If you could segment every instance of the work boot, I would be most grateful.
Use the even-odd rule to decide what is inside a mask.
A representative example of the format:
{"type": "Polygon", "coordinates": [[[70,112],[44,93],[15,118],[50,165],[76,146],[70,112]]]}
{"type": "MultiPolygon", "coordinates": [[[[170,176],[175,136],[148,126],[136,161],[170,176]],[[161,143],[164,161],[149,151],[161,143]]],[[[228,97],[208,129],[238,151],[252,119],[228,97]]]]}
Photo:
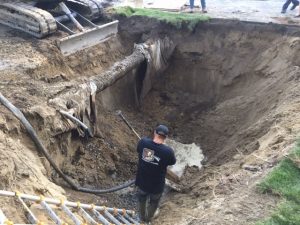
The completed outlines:
{"type": "Polygon", "coordinates": [[[286,13],[286,9],[282,9],[281,13],[284,14],[286,13]]]}
{"type": "Polygon", "coordinates": [[[290,10],[294,10],[299,4],[299,2],[295,3],[297,4],[293,4],[293,5],[290,9],[290,10]]]}

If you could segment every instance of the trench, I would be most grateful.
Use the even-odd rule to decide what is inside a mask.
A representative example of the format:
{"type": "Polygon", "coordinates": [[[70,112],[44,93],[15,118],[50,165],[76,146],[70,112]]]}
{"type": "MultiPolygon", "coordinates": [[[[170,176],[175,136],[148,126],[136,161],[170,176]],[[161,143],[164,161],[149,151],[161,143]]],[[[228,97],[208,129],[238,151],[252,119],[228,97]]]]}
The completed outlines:
{"type": "MultiPolygon", "coordinates": [[[[290,63],[286,59],[296,54],[296,49],[289,53],[287,50],[291,44],[299,41],[297,31],[293,28],[252,23],[216,21],[209,24],[200,25],[192,32],[185,34],[179,33],[171,28],[164,32],[160,26],[154,35],[148,31],[147,35],[160,36],[169,35],[173,37],[176,47],[166,70],[158,76],[150,91],[141,104],[137,104],[136,94],[141,88],[141,80],[144,76],[145,64],[130,73],[110,87],[97,95],[99,108],[98,112],[109,112],[110,116],[115,117],[115,111],[121,109],[137,131],[143,136],[151,136],[154,127],[161,123],[165,124],[171,128],[171,138],[181,143],[188,144],[194,143],[202,148],[208,165],[219,166],[232,161],[237,154],[249,155],[264,145],[263,138],[276,123],[280,123],[281,113],[280,105],[292,96],[295,90],[291,86],[295,71],[291,73],[290,63]],[[284,77],[284,73],[290,74],[284,77]]],[[[128,145],[130,161],[121,162],[121,166],[126,165],[129,170],[125,176],[118,165],[113,173],[117,178],[134,176],[136,155],[135,150],[136,138],[127,127],[122,125],[122,121],[118,120],[112,124],[102,124],[109,128],[114,127],[121,128],[123,133],[118,133],[116,137],[128,135],[124,140],[128,145]]],[[[135,33],[131,34],[127,29],[125,22],[121,35],[125,40],[128,35],[133,35],[131,39],[142,41],[151,21],[146,20],[146,26],[142,28],[138,22],[135,28],[135,33]]],[[[190,173],[187,178],[197,179],[197,170],[190,173]]],[[[127,204],[133,196],[124,194],[127,204]]],[[[108,132],[106,138],[110,139],[111,132],[108,132]]],[[[103,116],[101,121],[106,120],[107,115],[103,116]]],[[[277,143],[284,142],[284,138],[277,143]]],[[[104,130],[100,125],[99,129],[104,130]]],[[[136,202],[132,202],[134,207],[136,202]]]]}
{"type": "MultiPolygon", "coordinates": [[[[201,146],[210,163],[218,165],[229,162],[239,149],[246,155],[260,148],[259,139],[268,133],[275,121],[279,122],[278,110],[281,103],[287,100],[294,91],[293,88],[289,89],[290,85],[294,86],[291,82],[298,70],[294,65],[299,61],[292,56],[297,55],[296,49],[290,49],[290,46],[298,45],[299,37],[295,27],[289,27],[254,23],[232,22],[224,22],[218,21],[198,26],[193,32],[183,35],[169,31],[168,35],[173,35],[176,47],[166,70],[158,76],[149,93],[143,101],[142,105],[137,105],[135,95],[140,83],[139,79],[143,76],[143,66],[133,75],[138,77],[128,82],[130,76],[119,81],[99,95],[101,104],[110,110],[122,109],[128,112],[131,120],[142,134],[151,135],[152,127],[160,123],[167,124],[171,129],[173,138],[183,143],[195,143],[201,146]]],[[[165,35],[160,30],[158,35],[165,35]]]]}
{"type": "MultiPolygon", "coordinates": [[[[170,138],[184,144],[194,143],[200,147],[206,157],[206,167],[222,166],[235,160],[238,153],[244,157],[267,146],[276,151],[282,146],[293,141],[285,139],[287,134],[292,135],[298,130],[283,125],[284,134],[269,136],[274,127],[296,116],[288,111],[296,101],[299,88],[297,83],[300,73],[298,51],[300,40],[297,27],[277,25],[216,20],[200,24],[192,31],[183,27],[181,31],[169,25],[145,18],[123,19],[120,20],[119,36],[112,48],[117,49],[124,45],[126,54],[132,52],[134,43],[140,43],[150,38],[169,36],[176,46],[165,71],[157,75],[151,89],[142,102],[138,102],[137,96],[140,92],[147,64],[142,63],[139,67],[131,71],[111,86],[97,94],[96,101],[98,115],[97,126],[98,133],[94,138],[85,139],[76,131],[53,135],[50,141],[46,143],[54,159],[65,174],[82,186],[90,188],[99,187],[110,187],[124,182],[134,177],[137,162],[136,147],[137,139],[116,114],[116,110],[122,110],[126,117],[141,136],[152,136],[153,128],[162,123],[170,127],[170,138]]],[[[86,195],[68,189],[66,184],[55,174],[50,173],[49,164],[43,163],[53,181],[66,189],[67,193],[73,194],[73,199],[95,199],[99,202],[117,207],[136,208],[136,200],[132,189],[100,196],[86,195]]],[[[183,177],[186,198],[198,188],[191,185],[200,176],[199,171],[189,167],[183,177]]],[[[37,114],[27,113],[35,128],[42,130],[46,117],[39,118],[42,122],[36,120],[37,114]]],[[[164,197],[167,202],[168,196],[176,196],[176,192],[171,192],[164,197]]],[[[202,200],[211,198],[208,194],[203,193],[202,200]]],[[[80,72],[80,67],[83,62],[79,62],[75,69],[80,72]]],[[[110,60],[119,60],[120,56],[115,57],[110,55],[110,60]]],[[[89,70],[85,66],[82,72],[85,76],[89,70]]],[[[101,54],[101,61],[105,61],[105,55],[101,54]]],[[[174,224],[170,218],[170,224],[174,224]]]]}
{"type": "MultiPolygon", "coordinates": [[[[235,160],[236,155],[242,154],[245,158],[252,153],[268,146],[275,152],[289,142],[286,137],[292,133],[288,128],[284,128],[285,134],[274,135],[274,140],[265,141],[274,126],[282,122],[287,108],[280,107],[288,101],[293,102],[296,86],[293,82],[298,69],[293,66],[299,61],[292,56],[298,54],[296,48],[291,50],[290,46],[299,42],[298,32],[292,27],[286,28],[281,26],[250,23],[228,22],[218,22],[210,24],[199,25],[195,31],[187,35],[178,34],[172,34],[176,43],[176,47],[167,70],[158,77],[151,90],[139,108],[134,101],[134,90],[138,84],[134,80],[128,84],[122,80],[101,94],[103,99],[109,98],[105,105],[111,110],[123,109],[136,129],[143,135],[151,136],[155,126],[160,123],[166,124],[171,130],[171,138],[179,142],[187,144],[194,143],[200,147],[207,158],[208,165],[220,166],[235,160]],[[131,90],[131,97],[123,94],[131,90]]],[[[187,174],[184,180],[186,187],[200,176],[197,170],[187,174]]],[[[236,161],[236,165],[245,163],[236,161]]],[[[206,198],[212,198],[209,194],[206,198]]]]}

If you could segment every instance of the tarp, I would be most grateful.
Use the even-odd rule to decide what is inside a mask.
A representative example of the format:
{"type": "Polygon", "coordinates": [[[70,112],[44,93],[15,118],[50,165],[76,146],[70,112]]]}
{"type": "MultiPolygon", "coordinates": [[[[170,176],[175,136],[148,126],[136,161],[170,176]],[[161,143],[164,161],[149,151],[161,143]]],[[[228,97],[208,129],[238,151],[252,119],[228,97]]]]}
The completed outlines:
{"type": "Polygon", "coordinates": [[[163,38],[165,39],[159,39],[152,42],[148,42],[144,46],[145,55],[147,60],[147,67],[145,75],[143,80],[142,85],[141,91],[139,95],[139,102],[141,106],[143,100],[152,88],[154,83],[159,77],[163,71],[167,68],[169,64],[168,63],[171,56],[174,50],[175,46],[173,42],[167,37],[163,38]]]}

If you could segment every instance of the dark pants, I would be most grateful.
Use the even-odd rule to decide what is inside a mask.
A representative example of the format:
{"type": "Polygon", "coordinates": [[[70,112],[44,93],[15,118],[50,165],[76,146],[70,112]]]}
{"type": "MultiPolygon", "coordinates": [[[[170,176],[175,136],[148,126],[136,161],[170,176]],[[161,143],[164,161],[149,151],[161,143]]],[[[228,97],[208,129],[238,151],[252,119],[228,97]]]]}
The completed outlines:
{"type": "Polygon", "coordinates": [[[139,209],[140,219],[144,222],[150,222],[155,213],[156,209],[158,208],[160,199],[161,199],[162,193],[156,194],[152,194],[145,192],[139,188],[137,190],[137,194],[139,202],[139,209]]]}
{"type": "Polygon", "coordinates": [[[286,1],[282,8],[284,10],[286,10],[291,3],[295,4],[293,5],[298,5],[299,3],[299,1],[295,0],[286,0],[286,1]]]}
{"type": "MultiPolygon", "coordinates": [[[[204,0],[200,0],[201,4],[201,6],[203,10],[206,9],[206,1],[204,0]]],[[[190,0],[190,8],[193,9],[194,7],[194,0],[190,0]]]]}

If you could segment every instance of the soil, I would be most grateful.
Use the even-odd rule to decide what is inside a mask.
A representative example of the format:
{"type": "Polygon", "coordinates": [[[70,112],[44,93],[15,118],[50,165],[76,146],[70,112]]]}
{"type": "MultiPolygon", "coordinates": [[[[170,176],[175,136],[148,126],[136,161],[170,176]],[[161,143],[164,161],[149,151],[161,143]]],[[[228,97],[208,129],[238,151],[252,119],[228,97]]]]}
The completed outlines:
{"type": "MultiPolygon", "coordinates": [[[[95,75],[108,68],[114,63],[130,53],[133,45],[128,39],[126,46],[118,36],[96,47],[86,50],[65,58],[61,55],[54,42],[56,37],[38,41],[27,35],[0,25],[0,60],[0,89],[2,94],[21,110],[34,127],[43,143],[47,148],[54,160],[67,175],[80,185],[101,189],[121,183],[133,178],[132,174],[135,167],[136,156],[133,152],[136,140],[127,131],[127,127],[111,112],[106,111],[98,116],[99,127],[101,127],[101,135],[91,140],[86,140],[80,137],[78,132],[65,132],[69,125],[56,110],[48,104],[49,99],[53,98],[57,95],[66,91],[73,84],[77,82],[83,82],[87,77],[95,75]],[[131,162],[131,166],[127,165],[131,162]]],[[[22,126],[6,108],[0,106],[1,141],[0,145],[1,153],[1,190],[17,190],[21,192],[58,198],[74,193],[68,189],[64,190],[67,186],[50,167],[45,158],[37,152],[36,148],[22,126]]],[[[132,204],[125,203],[127,199],[120,202],[123,194],[105,196],[85,195],[76,192],[70,199],[75,200],[85,196],[85,203],[106,203],[110,198],[109,206],[135,208],[132,204]]],[[[16,201],[3,198],[0,204],[2,209],[8,218],[14,218],[14,222],[21,223],[27,222],[22,212],[15,213],[20,206],[16,201]]],[[[98,110],[102,110],[100,104],[98,110]]]]}
{"type": "Polygon", "coordinates": [[[263,176],[287,153],[294,141],[299,130],[298,103],[299,86],[297,82],[299,74],[298,60],[295,56],[299,54],[296,46],[300,39],[296,36],[283,35],[265,27],[263,32],[258,25],[248,24],[247,28],[225,24],[221,26],[216,24],[208,27],[204,26],[200,27],[191,35],[178,44],[169,68],[161,77],[145,100],[142,110],[143,115],[164,123],[170,127],[174,139],[184,143],[195,143],[199,145],[208,159],[206,167],[198,172],[192,171],[187,173],[182,184],[186,187],[188,194],[172,194],[163,205],[161,212],[163,216],[158,219],[156,224],[250,224],[266,216],[278,200],[258,193],[256,185],[263,176]],[[243,168],[256,168],[253,173],[243,168]]]}
{"type": "MultiPolygon", "coordinates": [[[[38,41],[19,32],[0,26],[0,92],[21,109],[33,126],[55,161],[67,175],[81,186],[96,188],[111,187],[134,177],[137,158],[135,151],[137,139],[114,112],[119,108],[141,135],[150,135],[157,123],[164,123],[170,127],[172,139],[187,144],[195,143],[200,146],[207,158],[205,166],[200,170],[193,167],[187,169],[181,182],[183,193],[170,191],[164,195],[160,215],[153,224],[251,224],[269,214],[279,201],[276,197],[260,194],[256,189],[256,185],[289,150],[293,144],[300,127],[299,104],[299,81],[300,73],[298,51],[300,39],[297,28],[279,25],[214,20],[198,25],[192,32],[185,28],[181,30],[155,20],[137,17],[129,19],[120,18],[119,36],[97,46],[66,58],[61,55],[54,44],[55,37],[38,41]],[[177,46],[167,70],[161,74],[139,108],[132,96],[136,87],[135,73],[131,73],[97,95],[98,135],[91,139],[82,138],[76,129],[60,115],[51,103],[51,99],[67,92],[73,85],[85,82],[89,76],[100,74],[113,64],[131,53],[134,44],[159,36],[170,36],[177,46]]],[[[1,189],[60,198],[64,196],[71,200],[123,208],[136,208],[136,200],[132,189],[117,193],[98,196],[71,191],[50,167],[43,156],[39,154],[24,129],[8,110],[0,106],[0,171],[1,189]]],[[[19,204],[12,199],[0,198],[0,209],[17,224],[26,222],[23,212],[17,210],[19,204]]]]}

